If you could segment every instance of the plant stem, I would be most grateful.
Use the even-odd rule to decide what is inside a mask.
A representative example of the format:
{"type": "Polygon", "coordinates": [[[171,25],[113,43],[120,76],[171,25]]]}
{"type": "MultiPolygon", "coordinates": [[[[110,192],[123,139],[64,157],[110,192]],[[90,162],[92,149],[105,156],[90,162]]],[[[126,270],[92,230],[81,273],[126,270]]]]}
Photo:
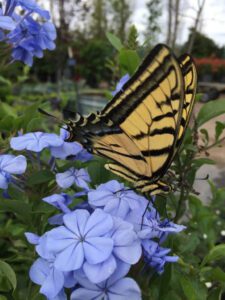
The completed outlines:
{"type": "Polygon", "coordinates": [[[200,152],[205,151],[206,151],[219,144],[223,142],[224,140],[225,142],[225,137],[223,137],[223,138],[206,147],[204,147],[204,148],[200,150],[200,152]]]}

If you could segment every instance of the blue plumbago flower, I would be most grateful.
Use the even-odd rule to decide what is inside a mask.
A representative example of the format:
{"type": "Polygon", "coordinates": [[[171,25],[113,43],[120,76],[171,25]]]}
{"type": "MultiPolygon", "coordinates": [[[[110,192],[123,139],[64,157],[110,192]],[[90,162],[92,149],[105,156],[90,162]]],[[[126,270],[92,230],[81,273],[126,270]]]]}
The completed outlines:
{"type": "Polygon", "coordinates": [[[80,269],[86,261],[91,264],[98,264],[108,259],[113,249],[113,240],[105,235],[113,228],[113,220],[111,216],[99,209],[97,209],[91,214],[85,210],[77,210],[63,216],[64,225],[51,230],[47,234],[46,240],[43,239],[43,243],[47,245],[41,247],[46,250],[43,255],[51,253],[56,257],[54,263],[54,267],[62,271],[72,271],[80,269]]]}
{"type": "Polygon", "coordinates": [[[10,175],[19,175],[24,173],[26,169],[27,165],[26,158],[22,155],[17,156],[5,154],[6,155],[0,155],[0,188],[3,189],[7,189],[12,176],[10,175]]]}
{"type": "Polygon", "coordinates": [[[69,132],[62,128],[60,131],[60,136],[63,141],[63,143],[61,146],[55,147],[50,147],[51,153],[52,156],[57,158],[64,159],[69,156],[74,156],[79,154],[83,149],[82,145],[76,142],[71,143],[67,142],[64,142],[64,141],[68,136],[69,132]]]}
{"type": "Polygon", "coordinates": [[[57,173],[56,176],[56,181],[57,183],[60,187],[65,189],[68,188],[74,184],[78,185],[77,186],[82,188],[86,190],[89,190],[89,187],[87,183],[91,181],[90,177],[88,173],[85,169],[79,169],[79,170],[72,167],[66,171],[62,173],[57,173]]]}
{"type": "Polygon", "coordinates": [[[112,93],[113,97],[114,96],[123,89],[124,84],[130,79],[130,75],[128,74],[125,75],[121,78],[117,84],[116,88],[112,93]]]}
{"type": "Polygon", "coordinates": [[[13,49],[12,56],[15,60],[22,60],[27,64],[31,66],[33,62],[33,56],[41,58],[43,57],[43,50],[52,50],[56,47],[53,41],[56,37],[56,33],[54,25],[52,23],[48,22],[42,25],[39,24],[30,17],[28,17],[21,22],[14,30],[10,32],[7,36],[9,40],[9,43],[14,45],[13,49]],[[27,61],[24,61],[22,56],[27,56],[27,61]]]}
{"type": "Polygon", "coordinates": [[[0,39],[11,45],[12,47],[12,56],[13,60],[19,60],[30,66],[33,64],[33,57],[35,56],[40,58],[43,57],[43,50],[51,50],[55,49],[56,30],[54,25],[49,21],[50,17],[49,12],[43,9],[33,0],[4,0],[3,3],[4,10],[0,10],[0,39]],[[32,14],[34,13],[38,14],[41,18],[45,19],[45,23],[40,23],[33,19],[32,14]],[[19,5],[22,9],[20,16],[15,10],[19,5]]]}
{"type": "Polygon", "coordinates": [[[58,136],[56,134],[39,132],[31,132],[33,133],[28,133],[17,137],[13,137],[10,142],[10,145],[12,149],[20,151],[21,150],[28,150],[36,152],[40,152],[45,148],[47,148],[53,146],[61,146],[63,143],[62,139],[58,136]]]}
{"type": "Polygon", "coordinates": [[[103,184],[99,185],[96,190],[93,190],[88,193],[88,200],[90,205],[94,207],[98,207],[103,208],[106,212],[118,217],[125,218],[128,213],[132,210],[136,209],[140,209],[140,203],[142,203],[141,198],[145,199],[134,192],[125,188],[123,184],[115,180],[113,180],[103,184]]]}
{"type": "Polygon", "coordinates": [[[50,196],[43,198],[42,200],[55,207],[65,213],[66,213],[70,212],[70,208],[69,210],[68,205],[72,203],[72,200],[70,196],[64,193],[60,193],[62,194],[54,194],[50,196]]]}
{"type": "Polygon", "coordinates": [[[144,258],[147,264],[148,265],[152,267],[160,274],[162,274],[164,271],[164,267],[165,263],[170,262],[177,262],[179,258],[176,256],[170,256],[166,255],[171,251],[171,249],[165,248],[160,247],[159,244],[153,241],[147,240],[146,240],[142,242],[144,254],[144,258]]]}
{"type": "Polygon", "coordinates": [[[129,270],[131,266],[124,264],[120,264],[113,274],[105,281],[97,284],[94,284],[86,278],[85,274],[81,272],[77,277],[80,287],[74,290],[74,291],[71,295],[71,300],[81,299],[90,300],[96,299],[97,300],[118,300],[116,299],[125,300],[129,299],[132,300],[141,300],[141,292],[139,287],[135,281],[129,277],[125,277],[129,270]]]}

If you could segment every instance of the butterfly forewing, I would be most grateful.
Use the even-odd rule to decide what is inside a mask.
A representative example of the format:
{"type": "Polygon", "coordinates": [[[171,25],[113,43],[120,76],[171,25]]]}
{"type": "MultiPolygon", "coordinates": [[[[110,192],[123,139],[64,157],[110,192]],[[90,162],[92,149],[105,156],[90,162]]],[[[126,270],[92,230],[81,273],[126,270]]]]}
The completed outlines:
{"type": "Polygon", "coordinates": [[[167,170],[167,164],[170,160],[170,156],[176,143],[178,130],[183,106],[183,80],[179,64],[166,46],[160,45],[156,50],[147,57],[135,74],[131,81],[127,83],[123,95],[123,101],[120,100],[121,96],[117,99],[113,99],[112,107],[108,106],[103,112],[108,117],[119,125],[123,132],[125,132],[137,146],[147,162],[147,172],[139,175],[154,178],[167,170]],[[123,116],[117,116],[118,107],[122,107],[124,103],[123,116]],[[147,66],[144,69],[143,65],[147,66]]]}

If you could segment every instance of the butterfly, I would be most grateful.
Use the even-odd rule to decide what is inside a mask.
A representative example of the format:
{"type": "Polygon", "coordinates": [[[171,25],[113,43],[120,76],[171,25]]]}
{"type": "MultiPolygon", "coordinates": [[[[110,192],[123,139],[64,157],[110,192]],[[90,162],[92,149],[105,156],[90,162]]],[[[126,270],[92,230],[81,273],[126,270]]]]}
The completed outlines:
{"type": "Polygon", "coordinates": [[[131,78],[127,81],[123,87],[104,108],[101,112],[93,113],[86,117],[78,115],[76,119],[67,121],[67,130],[69,134],[67,141],[78,141],[91,153],[107,158],[111,161],[105,165],[107,169],[133,183],[135,189],[143,193],[157,194],[170,191],[172,187],[163,180],[182,142],[192,112],[197,84],[197,75],[195,66],[191,57],[187,53],[177,58],[166,45],[158,44],[146,57],[131,78]]]}

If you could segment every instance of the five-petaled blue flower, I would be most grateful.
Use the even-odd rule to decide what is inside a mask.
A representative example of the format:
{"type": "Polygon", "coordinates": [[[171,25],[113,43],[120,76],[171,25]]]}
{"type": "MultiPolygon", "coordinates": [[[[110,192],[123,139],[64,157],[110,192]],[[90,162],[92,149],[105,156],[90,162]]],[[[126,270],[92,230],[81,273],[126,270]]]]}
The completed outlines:
{"type": "Polygon", "coordinates": [[[10,142],[10,145],[12,149],[17,150],[28,150],[36,152],[40,152],[45,148],[51,147],[53,146],[57,147],[62,145],[63,141],[60,137],[53,133],[34,132],[32,133],[28,133],[17,137],[13,137],[10,142]]]}
{"type": "Polygon", "coordinates": [[[91,181],[88,172],[84,169],[75,169],[73,167],[62,173],[57,173],[56,176],[56,181],[57,183],[60,187],[65,189],[68,188],[74,184],[78,185],[77,186],[82,188],[86,190],[89,190],[89,187],[87,183],[91,181]]]}

